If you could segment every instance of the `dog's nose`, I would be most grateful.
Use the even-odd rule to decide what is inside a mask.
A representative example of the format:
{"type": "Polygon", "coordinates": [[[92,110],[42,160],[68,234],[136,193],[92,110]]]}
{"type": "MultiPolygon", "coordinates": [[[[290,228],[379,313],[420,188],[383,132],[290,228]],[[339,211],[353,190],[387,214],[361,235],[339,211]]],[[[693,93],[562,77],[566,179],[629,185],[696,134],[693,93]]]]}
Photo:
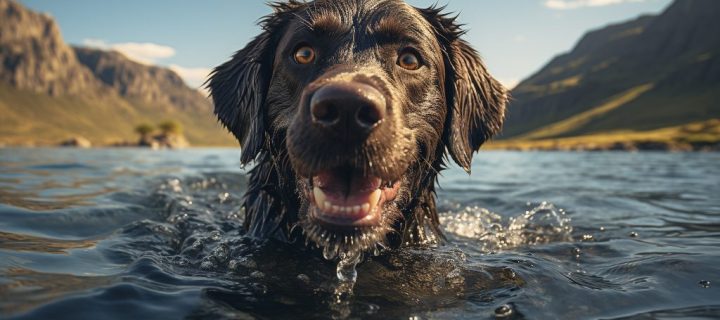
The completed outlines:
{"type": "Polygon", "coordinates": [[[326,84],[314,93],[310,102],[310,109],[313,123],[331,129],[344,131],[348,133],[368,133],[384,119],[386,112],[386,105],[385,98],[379,90],[367,84],[354,82],[344,82],[326,84]]]}

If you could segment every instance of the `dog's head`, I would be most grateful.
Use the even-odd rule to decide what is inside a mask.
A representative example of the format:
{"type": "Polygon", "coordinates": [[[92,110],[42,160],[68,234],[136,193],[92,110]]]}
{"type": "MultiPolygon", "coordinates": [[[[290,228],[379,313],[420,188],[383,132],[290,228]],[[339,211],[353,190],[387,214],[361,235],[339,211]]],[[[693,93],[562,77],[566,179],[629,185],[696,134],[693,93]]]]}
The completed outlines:
{"type": "Polygon", "coordinates": [[[434,201],[434,182],[447,154],[469,172],[473,153],[499,130],[503,122],[506,91],[487,71],[476,51],[460,38],[463,32],[453,19],[434,8],[418,9],[399,1],[319,0],[310,3],[292,2],[272,5],[276,11],[262,21],[263,32],[225,63],[214,70],[208,84],[219,120],[239,139],[243,150],[241,162],[271,161],[279,179],[292,179],[291,190],[275,190],[292,195],[299,212],[288,220],[302,228],[307,238],[331,251],[359,249],[364,250],[384,242],[390,234],[406,234],[409,226],[425,229],[425,223],[438,233],[434,201]]]}

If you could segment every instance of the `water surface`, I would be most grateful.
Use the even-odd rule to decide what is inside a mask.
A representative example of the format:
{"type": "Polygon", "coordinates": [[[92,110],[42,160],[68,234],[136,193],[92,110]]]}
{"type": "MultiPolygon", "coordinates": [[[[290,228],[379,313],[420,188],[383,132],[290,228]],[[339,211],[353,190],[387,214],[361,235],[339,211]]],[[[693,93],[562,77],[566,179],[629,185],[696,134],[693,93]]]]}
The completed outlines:
{"type": "Polygon", "coordinates": [[[286,244],[243,237],[240,199],[248,180],[239,165],[238,149],[195,149],[180,151],[153,151],[142,149],[0,149],[0,318],[91,319],[134,318],[328,318],[617,319],[719,318],[720,306],[720,155],[713,153],[559,153],[482,152],[475,158],[471,177],[455,167],[442,173],[438,192],[442,223],[451,243],[439,247],[409,248],[367,257],[357,267],[357,281],[350,295],[337,296],[336,263],[286,244]]]}

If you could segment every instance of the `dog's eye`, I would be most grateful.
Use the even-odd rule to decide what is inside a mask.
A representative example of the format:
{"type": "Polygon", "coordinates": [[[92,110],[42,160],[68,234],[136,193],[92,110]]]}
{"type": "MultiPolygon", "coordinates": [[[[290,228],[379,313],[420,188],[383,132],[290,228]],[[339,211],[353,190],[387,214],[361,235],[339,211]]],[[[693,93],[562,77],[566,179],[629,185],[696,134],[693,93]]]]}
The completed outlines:
{"type": "Polygon", "coordinates": [[[415,52],[409,51],[405,51],[400,54],[396,63],[401,67],[408,70],[415,70],[419,69],[421,65],[420,60],[418,56],[415,52]]]}
{"type": "Polygon", "coordinates": [[[307,64],[312,63],[315,59],[315,52],[313,48],[309,46],[305,45],[301,46],[300,46],[295,50],[294,57],[295,62],[299,64],[307,64]]]}

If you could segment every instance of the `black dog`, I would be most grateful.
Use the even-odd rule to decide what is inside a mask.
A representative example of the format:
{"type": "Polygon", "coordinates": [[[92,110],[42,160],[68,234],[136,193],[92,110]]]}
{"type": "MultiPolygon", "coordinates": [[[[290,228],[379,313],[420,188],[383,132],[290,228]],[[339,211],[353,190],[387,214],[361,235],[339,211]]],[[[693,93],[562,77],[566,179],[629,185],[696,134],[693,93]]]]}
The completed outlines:
{"type": "Polygon", "coordinates": [[[460,36],[464,33],[454,19],[436,8],[417,9],[401,1],[381,0],[319,0],[307,3],[294,1],[272,4],[275,12],[262,20],[263,32],[225,63],[214,70],[208,84],[219,120],[241,141],[243,165],[255,161],[244,202],[246,228],[249,235],[294,241],[302,237],[325,249],[326,258],[344,251],[373,250],[377,247],[434,242],[442,238],[435,203],[434,187],[438,173],[445,167],[446,154],[469,172],[473,152],[502,128],[507,91],[490,76],[477,53],[460,36]]]}

